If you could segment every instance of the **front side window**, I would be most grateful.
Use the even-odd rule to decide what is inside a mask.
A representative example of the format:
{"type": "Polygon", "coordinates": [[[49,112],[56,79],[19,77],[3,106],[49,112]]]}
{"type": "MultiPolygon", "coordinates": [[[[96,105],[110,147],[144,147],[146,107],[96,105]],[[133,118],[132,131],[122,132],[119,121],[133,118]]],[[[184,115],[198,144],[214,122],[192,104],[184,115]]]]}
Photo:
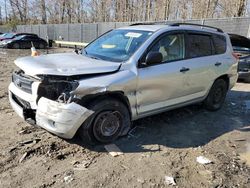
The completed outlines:
{"type": "Polygon", "coordinates": [[[4,38],[13,38],[15,35],[12,33],[8,33],[4,35],[4,38]]]}
{"type": "Polygon", "coordinates": [[[128,60],[141,45],[144,42],[149,38],[152,33],[152,32],[148,31],[134,30],[125,30],[117,29],[119,30],[115,30],[111,31],[97,39],[86,47],[83,54],[90,57],[104,60],[116,62],[120,62],[128,60]]]}
{"type": "Polygon", "coordinates": [[[165,36],[164,36],[161,38],[159,40],[151,49],[149,52],[159,52],[161,53],[163,58],[162,62],[165,62],[179,60],[184,59],[185,50],[184,45],[184,35],[182,34],[170,34],[165,36]]]}
{"type": "Polygon", "coordinates": [[[206,56],[212,55],[212,49],[211,38],[209,35],[193,34],[188,34],[187,37],[187,47],[186,54],[187,58],[192,58],[206,56]]]}

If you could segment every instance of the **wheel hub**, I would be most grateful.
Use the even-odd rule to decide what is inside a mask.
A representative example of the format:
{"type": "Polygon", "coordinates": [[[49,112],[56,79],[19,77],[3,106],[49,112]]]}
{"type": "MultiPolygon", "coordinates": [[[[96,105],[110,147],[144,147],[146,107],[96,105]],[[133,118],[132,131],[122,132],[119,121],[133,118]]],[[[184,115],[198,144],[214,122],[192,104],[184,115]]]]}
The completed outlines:
{"type": "Polygon", "coordinates": [[[96,120],[96,126],[100,128],[99,129],[100,133],[104,136],[111,136],[115,134],[119,128],[121,124],[121,114],[117,111],[113,111],[115,112],[103,112],[99,114],[96,120]]]}
{"type": "Polygon", "coordinates": [[[214,102],[217,103],[221,101],[222,95],[222,90],[223,89],[219,88],[215,91],[214,96],[214,102]]]}

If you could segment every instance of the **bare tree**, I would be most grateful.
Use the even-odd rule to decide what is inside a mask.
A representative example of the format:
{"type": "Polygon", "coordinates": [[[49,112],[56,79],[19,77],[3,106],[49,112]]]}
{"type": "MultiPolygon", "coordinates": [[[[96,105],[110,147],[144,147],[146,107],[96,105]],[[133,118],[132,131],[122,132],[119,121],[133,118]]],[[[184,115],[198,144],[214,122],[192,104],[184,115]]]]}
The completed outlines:
{"type": "Polygon", "coordinates": [[[40,0],[40,7],[41,11],[42,23],[45,24],[47,23],[47,19],[46,8],[45,0],[40,0]]]}
{"type": "Polygon", "coordinates": [[[244,0],[36,0],[38,1],[30,0],[1,0],[4,2],[5,22],[7,22],[14,19],[23,24],[29,23],[33,24],[40,23],[44,24],[49,23],[73,23],[96,22],[109,22],[116,21],[120,22],[135,21],[160,21],[165,20],[188,19],[218,18],[229,17],[238,17],[247,16],[249,13],[248,9],[250,1],[244,0]]]}
{"type": "Polygon", "coordinates": [[[239,3],[239,7],[237,12],[237,16],[240,17],[244,15],[246,8],[246,0],[240,0],[239,3]]]}

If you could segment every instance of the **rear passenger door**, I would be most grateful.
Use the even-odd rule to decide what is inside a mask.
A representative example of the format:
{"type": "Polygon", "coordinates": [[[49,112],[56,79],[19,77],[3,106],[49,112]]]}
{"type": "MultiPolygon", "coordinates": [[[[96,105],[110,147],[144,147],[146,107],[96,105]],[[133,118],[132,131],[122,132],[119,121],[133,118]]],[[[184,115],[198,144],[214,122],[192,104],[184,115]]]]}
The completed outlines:
{"type": "Polygon", "coordinates": [[[32,43],[31,45],[32,42],[35,47],[38,47],[39,42],[38,39],[37,41],[38,37],[32,36],[28,36],[30,35],[26,36],[25,37],[23,40],[24,45],[22,45],[26,48],[31,48],[32,47],[32,43]]]}
{"type": "Polygon", "coordinates": [[[38,48],[39,48],[40,40],[40,38],[36,36],[30,36],[30,43],[31,45],[31,41],[35,47],[38,48]]]}
{"type": "Polygon", "coordinates": [[[214,67],[214,71],[216,75],[215,78],[217,78],[222,75],[226,73],[228,70],[228,69],[234,62],[232,58],[232,51],[229,49],[227,49],[227,42],[225,36],[217,34],[213,34],[213,42],[215,50],[214,53],[214,58],[216,58],[216,62],[214,67]]]}
{"type": "Polygon", "coordinates": [[[31,47],[30,38],[29,36],[24,36],[20,41],[20,42],[22,46],[22,48],[30,48],[31,47]]]}
{"type": "Polygon", "coordinates": [[[217,64],[217,59],[214,55],[215,51],[213,42],[213,38],[210,33],[200,32],[194,32],[188,31],[185,36],[186,46],[186,53],[185,67],[189,69],[184,75],[184,83],[183,88],[185,88],[186,94],[186,100],[190,100],[197,99],[204,97],[211,86],[216,76],[214,69],[216,62],[217,64]]]}

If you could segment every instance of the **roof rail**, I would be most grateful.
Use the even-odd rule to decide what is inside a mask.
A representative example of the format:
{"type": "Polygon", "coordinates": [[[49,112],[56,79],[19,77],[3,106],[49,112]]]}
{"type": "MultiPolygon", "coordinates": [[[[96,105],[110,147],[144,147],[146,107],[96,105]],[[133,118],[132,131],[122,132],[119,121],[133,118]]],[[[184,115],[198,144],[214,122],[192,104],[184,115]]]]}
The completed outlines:
{"type": "Polygon", "coordinates": [[[128,26],[132,26],[143,25],[155,25],[160,24],[164,24],[167,22],[144,22],[146,23],[140,22],[142,23],[138,22],[140,23],[135,23],[128,26]]]}
{"type": "Polygon", "coordinates": [[[128,26],[132,26],[143,25],[151,25],[153,23],[146,23],[148,24],[144,23],[134,23],[128,26]]]}
{"type": "Polygon", "coordinates": [[[223,33],[223,30],[219,28],[211,26],[204,25],[200,24],[186,23],[172,23],[174,24],[169,24],[169,26],[177,26],[184,25],[197,26],[209,28],[214,29],[219,32],[223,33]]]}

